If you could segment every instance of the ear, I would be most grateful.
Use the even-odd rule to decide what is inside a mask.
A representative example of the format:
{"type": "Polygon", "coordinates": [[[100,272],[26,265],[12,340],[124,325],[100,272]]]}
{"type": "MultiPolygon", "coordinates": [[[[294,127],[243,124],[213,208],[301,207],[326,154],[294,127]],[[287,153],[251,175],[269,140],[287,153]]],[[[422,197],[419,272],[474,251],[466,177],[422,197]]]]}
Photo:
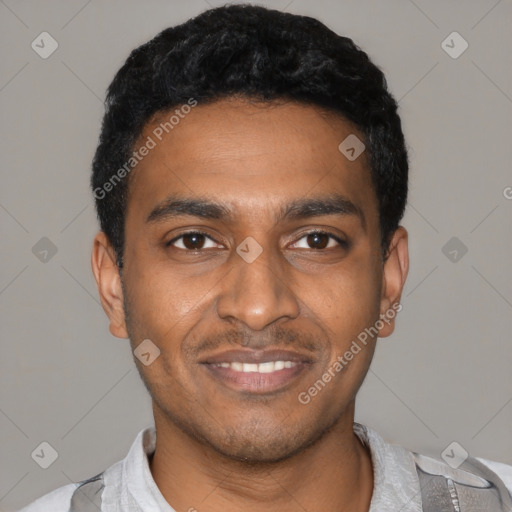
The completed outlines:
{"type": "Polygon", "coordinates": [[[396,314],[402,309],[400,302],[402,291],[407,277],[409,266],[408,243],[408,233],[401,225],[394,233],[388,248],[387,257],[384,263],[382,289],[380,307],[380,318],[383,326],[379,331],[378,337],[387,337],[394,331],[396,314]]]}
{"type": "Polygon", "coordinates": [[[110,321],[109,329],[112,335],[121,338],[128,338],[124,308],[124,303],[123,292],[119,270],[116,261],[115,252],[105,233],[101,231],[95,236],[91,258],[91,263],[92,269],[97,285],[102,306],[110,321]]]}

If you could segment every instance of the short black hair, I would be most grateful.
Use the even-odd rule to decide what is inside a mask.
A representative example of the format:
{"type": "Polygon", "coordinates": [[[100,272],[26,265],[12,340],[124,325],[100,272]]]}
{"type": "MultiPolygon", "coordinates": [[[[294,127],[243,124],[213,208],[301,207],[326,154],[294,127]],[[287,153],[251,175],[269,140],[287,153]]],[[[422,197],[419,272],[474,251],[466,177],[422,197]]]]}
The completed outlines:
{"type": "Polygon", "coordinates": [[[364,137],[373,185],[378,199],[381,245],[384,255],[404,213],[408,184],[408,159],[396,101],[388,90],[384,74],[351,39],[337,34],[316,19],[251,5],[227,5],[208,10],[180,25],[166,29],[148,42],[133,50],[114,78],[108,89],[100,138],[94,159],[91,183],[101,228],[106,234],[115,251],[119,268],[123,267],[125,216],[128,193],[128,173],[137,163],[133,158],[134,145],[148,121],[155,115],[194,101],[201,105],[232,96],[239,96],[260,101],[284,100],[317,106],[332,111],[353,123],[364,137]]]}

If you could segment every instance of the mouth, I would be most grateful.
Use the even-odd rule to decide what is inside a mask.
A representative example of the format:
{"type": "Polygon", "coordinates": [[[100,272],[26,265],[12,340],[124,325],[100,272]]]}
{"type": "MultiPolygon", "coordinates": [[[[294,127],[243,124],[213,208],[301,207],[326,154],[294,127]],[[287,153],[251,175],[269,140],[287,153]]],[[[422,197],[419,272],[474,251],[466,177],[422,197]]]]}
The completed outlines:
{"type": "Polygon", "coordinates": [[[279,350],[232,350],[205,358],[200,363],[216,381],[233,390],[247,392],[255,394],[262,394],[280,391],[288,387],[310,368],[314,361],[310,356],[291,351],[279,350]]]}

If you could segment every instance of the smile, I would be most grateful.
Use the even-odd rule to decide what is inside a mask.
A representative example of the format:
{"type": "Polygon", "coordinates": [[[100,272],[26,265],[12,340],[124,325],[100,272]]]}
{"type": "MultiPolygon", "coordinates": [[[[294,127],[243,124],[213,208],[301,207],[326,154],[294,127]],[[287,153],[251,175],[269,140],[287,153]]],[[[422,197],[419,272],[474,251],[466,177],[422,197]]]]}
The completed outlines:
{"type": "Polygon", "coordinates": [[[249,350],[231,350],[208,356],[200,361],[202,367],[206,369],[210,377],[214,379],[215,383],[236,391],[254,394],[264,394],[284,390],[292,386],[312,366],[313,360],[309,354],[302,354],[294,351],[273,349],[261,350],[249,350]]]}
{"type": "Polygon", "coordinates": [[[262,373],[266,374],[281,370],[295,367],[298,363],[290,361],[272,361],[258,364],[236,362],[222,362],[215,365],[216,366],[224,368],[229,368],[237,372],[250,373],[262,373]]]}

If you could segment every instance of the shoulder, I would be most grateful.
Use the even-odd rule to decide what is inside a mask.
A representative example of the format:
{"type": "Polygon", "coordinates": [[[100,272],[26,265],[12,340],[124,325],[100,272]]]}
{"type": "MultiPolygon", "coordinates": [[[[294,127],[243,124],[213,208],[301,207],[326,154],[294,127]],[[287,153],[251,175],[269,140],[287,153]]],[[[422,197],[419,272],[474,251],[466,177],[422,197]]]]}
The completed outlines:
{"type": "Polygon", "coordinates": [[[47,512],[51,510],[53,512],[68,512],[72,495],[78,484],[72,483],[56,489],[40,497],[23,508],[18,512],[47,512]]]}
{"type": "Polygon", "coordinates": [[[504,463],[493,461],[477,457],[476,459],[486,466],[500,478],[507,488],[510,494],[512,495],[512,466],[504,463]]]}
{"type": "Polygon", "coordinates": [[[450,465],[445,462],[423,455],[413,452],[411,452],[418,468],[427,473],[435,475],[441,475],[456,481],[459,479],[467,484],[477,485],[476,480],[469,475],[491,482],[496,482],[504,484],[510,494],[512,494],[512,466],[504,463],[493,461],[478,457],[468,457],[462,461],[455,465],[450,465]]]}
{"type": "Polygon", "coordinates": [[[113,464],[104,471],[90,478],[60,487],[36,499],[17,512],[69,512],[70,508],[80,510],[84,503],[96,511],[100,510],[103,497],[108,494],[108,500],[116,500],[123,494],[126,483],[126,468],[138,468],[144,464],[146,453],[155,447],[156,437],[154,426],[140,431],[132,445],[128,454],[125,458],[113,464]],[[75,493],[79,486],[81,491],[75,493]]]}
{"type": "Polygon", "coordinates": [[[512,467],[506,464],[468,456],[464,459],[454,460],[452,465],[423,455],[412,452],[418,473],[422,497],[428,505],[438,504],[439,500],[446,499],[456,500],[457,504],[464,505],[478,503],[482,510],[503,510],[512,511],[512,467]],[[439,489],[447,490],[451,495],[446,494],[444,498],[440,497],[439,489]]]}

